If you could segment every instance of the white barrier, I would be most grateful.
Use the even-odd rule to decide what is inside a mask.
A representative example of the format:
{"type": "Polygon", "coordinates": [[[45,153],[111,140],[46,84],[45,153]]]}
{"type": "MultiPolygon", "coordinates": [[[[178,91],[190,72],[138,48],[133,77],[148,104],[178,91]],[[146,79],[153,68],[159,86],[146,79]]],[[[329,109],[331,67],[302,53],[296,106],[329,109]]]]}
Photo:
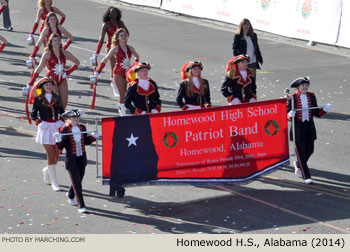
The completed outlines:
{"type": "Polygon", "coordinates": [[[161,7],[161,0],[123,0],[120,2],[126,2],[132,4],[147,6],[159,8],[161,7]]]}
{"type": "Polygon", "coordinates": [[[342,11],[342,15],[340,23],[340,27],[339,36],[337,43],[337,45],[350,48],[350,1],[348,0],[344,0],[343,2],[342,11]]]}
{"type": "Polygon", "coordinates": [[[243,18],[248,18],[255,29],[269,32],[293,38],[308,40],[329,44],[335,44],[346,47],[350,47],[350,0],[212,0],[208,1],[200,0],[165,0],[161,1],[153,0],[123,0],[127,2],[157,7],[166,10],[202,18],[207,18],[230,23],[238,25],[243,18]]]}

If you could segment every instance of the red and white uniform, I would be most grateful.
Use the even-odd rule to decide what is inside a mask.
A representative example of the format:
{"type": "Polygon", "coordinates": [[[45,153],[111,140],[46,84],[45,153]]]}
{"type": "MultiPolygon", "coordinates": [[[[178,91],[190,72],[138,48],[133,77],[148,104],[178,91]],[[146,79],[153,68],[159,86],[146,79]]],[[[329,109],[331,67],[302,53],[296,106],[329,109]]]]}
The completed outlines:
{"type": "MultiPolygon", "coordinates": [[[[48,33],[45,38],[48,43],[49,38],[53,32],[50,25],[49,27],[48,25],[49,29],[48,33]]],[[[62,40],[62,33],[57,24],[56,26],[56,33],[62,40]]]]}
{"type": "Polygon", "coordinates": [[[48,71],[46,75],[47,77],[51,76],[50,77],[54,78],[57,84],[60,85],[61,82],[65,80],[67,76],[65,71],[66,59],[62,51],[60,49],[60,54],[58,59],[52,50],[48,61],[46,66],[48,71]]]}
{"type": "Polygon", "coordinates": [[[41,17],[41,19],[42,23],[41,21],[40,34],[44,28],[46,18],[49,12],[53,12],[54,12],[54,9],[52,7],[48,7],[50,8],[50,11],[48,11],[44,6],[43,11],[43,13],[41,17]]]}
{"type": "Polygon", "coordinates": [[[108,37],[106,45],[106,48],[110,48],[111,47],[112,39],[113,36],[117,29],[122,28],[123,28],[123,26],[119,24],[118,24],[116,28],[111,22],[108,22],[107,35],[108,37]]]}
{"type": "Polygon", "coordinates": [[[113,72],[114,74],[118,74],[126,78],[126,73],[130,66],[130,60],[132,56],[132,53],[129,47],[127,45],[127,53],[125,53],[123,49],[118,45],[117,53],[115,58],[116,62],[113,72]]]}

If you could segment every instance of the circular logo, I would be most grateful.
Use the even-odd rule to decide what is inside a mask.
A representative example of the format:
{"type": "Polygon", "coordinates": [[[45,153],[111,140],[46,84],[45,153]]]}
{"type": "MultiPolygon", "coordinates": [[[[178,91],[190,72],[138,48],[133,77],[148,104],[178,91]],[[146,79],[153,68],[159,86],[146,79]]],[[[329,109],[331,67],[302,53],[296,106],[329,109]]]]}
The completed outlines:
{"type": "Polygon", "coordinates": [[[261,0],[261,5],[263,9],[267,9],[268,8],[270,4],[270,0],[261,0]]]}
{"type": "Polygon", "coordinates": [[[175,147],[178,142],[178,138],[174,132],[166,132],[163,138],[163,142],[166,147],[171,147],[169,148],[175,147]]]}
{"type": "Polygon", "coordinates": [[[302,15],[305,19],[309,17],[311,13],[312,8],[311,7],[311,0],[305,0],[303,5],[302,8],[302,15]]]}
{"type": "Polygon", "coordinates": [[[266,133],[270,136],[273,136],[277,134],[280,129],[279,126],[275,120],[268,120],[266,124],[264,129],[266,133]]]}

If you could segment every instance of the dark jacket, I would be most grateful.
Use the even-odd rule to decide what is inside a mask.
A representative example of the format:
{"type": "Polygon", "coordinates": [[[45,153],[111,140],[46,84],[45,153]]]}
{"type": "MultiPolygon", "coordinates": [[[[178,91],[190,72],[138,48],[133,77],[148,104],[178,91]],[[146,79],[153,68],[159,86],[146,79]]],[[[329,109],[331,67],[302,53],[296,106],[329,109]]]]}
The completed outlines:
{"type": "Polygon", "coordinates": [[[41,98],[40,96],[35,98],[31,114],[31,118],[34,122],[35,121],[39,119],[42,121],[56,121],[59,119],[61,119],[61,115],[64,113],[64,109],[62,104],[60,101],[56,101],[54,97],[52,97],[52,99],[51,104],[47,105],[44,105],[41,100],[46,98],[41,98]],[[38,118],[38,114],[39,112],[39,116],[38,118]]]}
{"type": "Polygon", "coordinates": [[[154,109],[158,110],[160,113],[161,107],[161,103],[157,85],[153,80],[149,79],[150,83],[149,89],[146,91],[142,89],[142,88],[138,86],[138,78],[136,80],[128,84],[128,88],[124,102],[125,107],[130,110],[131,114],[139,114],[143,111],[146,111],[146,113],[151,113],[151,110],[154,109]]]}
{"type": "MultiPolygon", "coordinates": [[[[309,110],[309,119],[310,135],[308,136],[311,140],[315,140],[317,139],[316,130],[314,122],[313,117],[314,116],[320,117],[326,113],[322,108],[320,109],[315,109],[309,110]]],[[[302,112],[301,110],[296,112],[296,114],[294,118],[295,138],[295,142],[299,142],[302,133],[302,112]]],[[[294,103],[294,109],[301,109],[302,105],[300,97],[300,93],[298,90],[297,92],[291,95],[291,97],[294,103]]],[[[311,107],[318,107],[316,97],[314,94],[315,93],[307,92],[308,106],[311,107]]],[[[287,100],[287,112],[291,111],[292,107],[291,100],[287,100]]],[[[293,137],[293,129],[291,126],[290,131],[290,138],[292,141],[293,137]]],[[[292,121],[292,118],[288,118],[288,120],[292,121]]]]}
{"type": "MultiPolygon", "coordinates": [[[[90,144],[96,141],[96,139],[92,136],[85,133],[83,133],[81,137],[81,144],[83,156],[79,156],[79,158],[76,154],[76,143],[73,135],[66,135],[62,136],[62,141],[58,143],[57,144],[58,148],[61,150],[65,148],[66,150],[65,163],[66,167],[64,167],[68,170],[70,170],[75,169],[77,165],[84,167],[87,165],[87,160],[85,146],[90,144]]],[[[60,133],[64,134],[65,133],[72,133],[72,125],[70,124],[67,126],[65,126],[60,129],[60,133]]],[[[81,124],[79,124],[80,131],[86,131],[86,129],[85,125],[81,124]]]]}
{"type": "MultiPolygon", "coordinates": [[[[247,44],[243,34],[235,34],[233,40],[232,48],[233,52],[234,57],[235,56],[248,53],[247,52],[247,44]]],[[[259,64],[263,64],[263,59],[258,43],[257,34],[255,33],[253,33],[253,37],[251,38],[252,40],[255,51],[255,53],[257,61],[257,68],[260,69],[260,68],[259,64]]]]}
{"type": "Polygon", "coordinates": [[[235,70],[230,70],[227,74],[225,80],[222,85],[221,90],[222,94],[227,98],[229,102],[233,100],[235,98],[237,98],[241,100],[241,102],[248,102],[250,98],[252,98],[256,99],[256,86],[254,74],[250,69],[247,69],[247,78],[245,82],[244,81],[242,76],[237,68],[233,69],[235,70]]]}
{"type": "Polygon", "coordinates": [[[206,87],[204,96],[201,97],[199,91],[195,89],[194,90],[194,91],[190,97],[186,95],[187,86],[189,82],[187,81],[189,80],[185,80],[180,83],[180,85],[176,99],[176,101],[180,107],[181,108],[187,104],[194,105],[199,105],[204,106],[209,104],[210,105],[211,104],[210,97],[210,93],[209,84],[207,80],[206,79],[202,79],[206,87]]]}

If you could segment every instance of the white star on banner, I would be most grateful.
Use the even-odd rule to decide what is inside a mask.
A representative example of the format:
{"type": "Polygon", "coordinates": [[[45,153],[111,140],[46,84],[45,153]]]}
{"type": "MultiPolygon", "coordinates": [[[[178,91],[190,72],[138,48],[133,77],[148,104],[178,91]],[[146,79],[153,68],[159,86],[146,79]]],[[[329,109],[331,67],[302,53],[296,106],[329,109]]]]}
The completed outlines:
{"type": "Polygon", "coordinates": [[[139,137],[134,137],[133,134],[132,132],[130,138],[126,138],[126,139],[129,143],[128,142],[128,146],[129,148],[132,144],[133,145],[137,146],[136,141],[139,137]]]}

